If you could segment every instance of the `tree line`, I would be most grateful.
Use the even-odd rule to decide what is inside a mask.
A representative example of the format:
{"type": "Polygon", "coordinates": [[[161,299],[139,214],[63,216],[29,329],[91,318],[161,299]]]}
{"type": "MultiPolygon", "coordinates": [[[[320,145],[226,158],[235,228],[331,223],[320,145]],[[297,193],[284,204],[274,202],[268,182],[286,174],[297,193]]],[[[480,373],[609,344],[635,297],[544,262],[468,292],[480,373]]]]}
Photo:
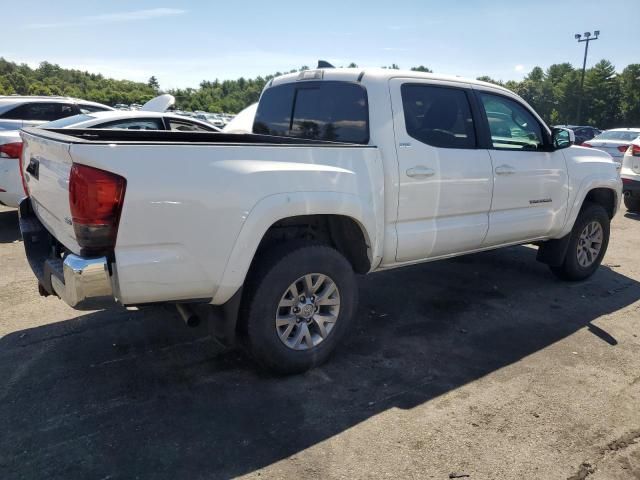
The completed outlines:
{"type": "MultiPolygon", "coordinates": [[[[582,99],[581,124],[592,125],[603,129],[618,127],[640,127],[640,64],[631,64],[624,68],[620,74],[616,73],[614,65],[607,60],[602,60],[585,71],[582,99]]],[[[539,67],[533,68],[522,81],[499,82],[489,77],[479,77],[479,79],[501,85],[515,92],[527,101],[550,125],[576,123],[578,103],[580,93],[581,69],[574,68],[570,63],[552,64],[546,71],[539,67]]]]}
{"type": "MultiPolygon", "coordinates": [[[[25,64],[17,64],[0,57],[0,95],[60,95],[76,97],[112,105],[119,103],[144,103],[161,92],[158,79],[153,75],[147,83],[110,79],[102,75],[71,69],[67,69],[44,61],[35,69],[25,64]]],[[[619,74],[611,62],[602,60],[586,71],[584,80],[581,123],[604,128],[623,126],[640,127],[640,63],[628,65],[619,74]]],[[[568,63],[550,65],[546,70],[536,66],[520,81],[510,80],[505,82],[485,76],[478,79],[504,86],[523,97],[550,125],[575,123],[580,89],[581,70],[568,63]]],[[[283,73],[279,73],[248,79],[202,81],[198,88],[171,89],[165,92],[176,96],[176,108],[186,110],[202,110],[216,112],[236,113],[257,100],[264,86],[273,78],[283,73]]],[[[412,67],[413,71],[432,72],[427,66],[412,67]]],[[[309,69],[304,66],[284,74],[309,69]]],[[[393,64],[385,68],[398,69],[399,65],[393,64]]],[[[348,67],[358,67],[354,62],[348,67]]]]}

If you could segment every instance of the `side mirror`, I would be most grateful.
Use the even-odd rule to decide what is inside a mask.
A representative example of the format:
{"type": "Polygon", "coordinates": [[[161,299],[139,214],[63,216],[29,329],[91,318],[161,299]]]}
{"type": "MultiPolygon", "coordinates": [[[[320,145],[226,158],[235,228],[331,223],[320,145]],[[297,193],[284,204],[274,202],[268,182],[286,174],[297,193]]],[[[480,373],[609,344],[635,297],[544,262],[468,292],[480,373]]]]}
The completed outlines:
{"type": "Polygon", "coordinates": [[[567,148],[575,143],[575,134],[572,129],[560,128],[552,128],[552,140],[554,149],[560,149],[567,148]]]}

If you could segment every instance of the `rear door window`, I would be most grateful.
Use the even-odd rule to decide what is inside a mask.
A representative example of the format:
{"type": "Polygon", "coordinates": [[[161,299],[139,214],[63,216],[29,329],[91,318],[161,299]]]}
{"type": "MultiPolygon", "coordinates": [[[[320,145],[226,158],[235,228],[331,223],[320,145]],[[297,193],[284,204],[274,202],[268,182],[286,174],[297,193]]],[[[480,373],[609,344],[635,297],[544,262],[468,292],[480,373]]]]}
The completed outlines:
{"type": "Polygon", "coordinates": [[[365,144],[369,141],[368,107],[366,90],[361,85],[347,82],[321,81],[293,83],[269,88],[263,94],[258,107],[254,124],[254,133],[295,137],[310,139],[365,144]]]}
{"type": "Polygon", "coordinates": [[[421,142],[435,147],[446,148],[476,148],[476,139],[471,111],[466,92],[458,88],[416,84],[403,84],[401,90],[406,129],[408,134],[421,142]]]}

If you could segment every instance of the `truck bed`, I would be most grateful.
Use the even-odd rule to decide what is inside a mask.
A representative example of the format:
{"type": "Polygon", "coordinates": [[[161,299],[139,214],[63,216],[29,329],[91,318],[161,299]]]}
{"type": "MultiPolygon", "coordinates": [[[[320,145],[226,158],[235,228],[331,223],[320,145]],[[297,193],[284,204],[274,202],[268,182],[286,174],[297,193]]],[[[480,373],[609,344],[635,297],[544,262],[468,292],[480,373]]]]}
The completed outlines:
{"type": "Polygon", "coordinates": [[[250,144],[267,146],[271,145],[306,146],[313,145],[329,147],[333,146],[340,147],[351,146],[360,148],[367,147],[360,144],[320,140],[314,140],[299,138],[254,134],[245,134],[209,132],[156,131],[152,130],[96,129],[44,129],[31,127],[23,130],[31,135],[50,138],[68,143],[115,143],[152,144],[162,143],[181,144],[217,144],[240,145],[250,144]]]}
{"type": "Polygon", "coordinates": [[[264,232],[280,218],[317,212],[348,215],[373,225],[383,217],[381,200],[384,181],[382,163],[378,148],[364,145],[261,135],[194,132],[27,128],[21,132],[24,143],[25,177],[34,213],[47,231],[72,254],[83,255],[75,234],[69,203],[69,179],[72,166],[78,164],[114,173],[127,180],[114,253],[116,262],[120,301],[126,305],[160,301],[211,298],[216,291],[224,301],[240,286],[232,281],[222,281],[228,261],[233,264],[227,274],[243,277],[264,232]],[[252,243],[240,240],[246,234],[252,243]],[[240,256],[240,260],[229,260],[232,255],[240,256]]]}

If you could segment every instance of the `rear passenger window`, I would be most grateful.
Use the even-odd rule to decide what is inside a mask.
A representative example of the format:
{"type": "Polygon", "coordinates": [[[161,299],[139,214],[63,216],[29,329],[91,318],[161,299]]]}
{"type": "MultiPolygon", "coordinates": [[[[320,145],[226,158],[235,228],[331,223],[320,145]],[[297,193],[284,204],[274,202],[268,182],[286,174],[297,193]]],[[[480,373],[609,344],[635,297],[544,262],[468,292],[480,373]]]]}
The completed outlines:
{"type": "Polygon", "coordinates": [[[347,82],[323,81],[319,82],[304,82],[273,87],[266,90],[263,94],[259,104],[253,129],[254,133],[295,137],[320,140],[365,144],[369,142],[368,107],[366,91],[361,85],[347,82]]]}
{"type": "Polygon", "coordinates": [[[4,114],[2,118],[30,121],[51,121],[77,114],[72,104],[58,103],[35,102],[33,103],[25,103],[4,114]]]}
{"type": "Polygon", "coordinates": [[[406,129],[410,136],[421,142],[435,147],[446,148],[476,148],[476,140],[473,122],[469,103],[466,93],[460,89],[428,85],[408,84],[402,84],[401,91],[406,129]]]}

